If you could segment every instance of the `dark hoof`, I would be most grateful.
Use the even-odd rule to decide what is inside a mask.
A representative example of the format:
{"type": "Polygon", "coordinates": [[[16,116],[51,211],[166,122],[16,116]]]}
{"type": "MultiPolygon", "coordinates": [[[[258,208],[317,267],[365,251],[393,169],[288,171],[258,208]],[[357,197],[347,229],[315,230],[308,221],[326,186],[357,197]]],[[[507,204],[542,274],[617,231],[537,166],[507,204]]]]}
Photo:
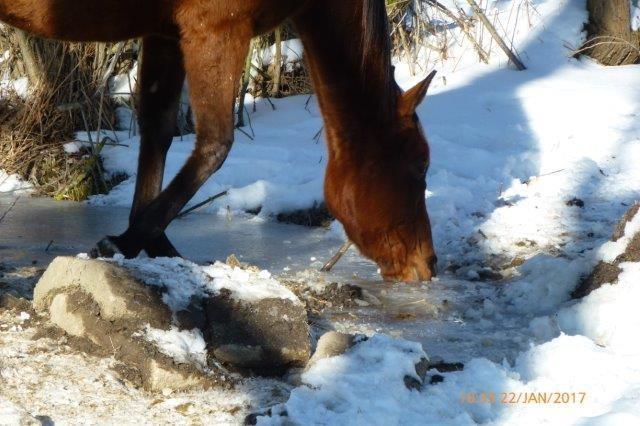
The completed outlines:
{"type": "Polygon", "coordinates": [[[113,239],[113,237],[105,237],[97,243],[95,247],[91,250],[89,254],[91,258],[111,258],[118,254],[122,254],[119,248],[113,239]]]}
{"type": "Polygon", "coordinates": [[[171,258],[178,257],[182,257],[181,255],[173,245],[168,238],[165,233],[161,233],[161,234],[148,244],[144,249],[148,256],[152,258],[163,257],[167,257],[171,258]]]}

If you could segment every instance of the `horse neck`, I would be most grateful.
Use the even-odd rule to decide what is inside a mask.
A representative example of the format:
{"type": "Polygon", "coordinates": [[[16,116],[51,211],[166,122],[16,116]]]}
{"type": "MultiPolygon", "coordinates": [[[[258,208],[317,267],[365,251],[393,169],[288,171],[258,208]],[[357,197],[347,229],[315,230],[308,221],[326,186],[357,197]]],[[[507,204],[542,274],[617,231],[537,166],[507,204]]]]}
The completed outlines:
{"type": "Polygon", "coordinates": [[[356,151],[382,129],[393,115],[397,95],[390,58],[385,6],[383,0],[346,1],[342,0],[318,0],[316,4],[296,18],[297,28],[305,47],[305,52],[313,79],[315,89],[324,118],[330,156],[347,149],[356,151]],[[379,9],[371,11],[369,4],[379,9]],[[365,16],[368,12],[373,16],[365,16]]]}

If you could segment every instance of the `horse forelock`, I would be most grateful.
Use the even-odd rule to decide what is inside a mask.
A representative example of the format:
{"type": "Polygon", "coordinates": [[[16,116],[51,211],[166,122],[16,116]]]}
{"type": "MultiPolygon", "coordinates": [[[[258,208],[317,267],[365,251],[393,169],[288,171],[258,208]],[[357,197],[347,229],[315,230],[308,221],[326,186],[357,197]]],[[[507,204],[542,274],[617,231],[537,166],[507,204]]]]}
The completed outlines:
{"type": "Polygon", "coordinates": [[[380,109],[379,113],[384,117],[391,110],[395,107],[395,82],[391,65],[391,42],[389,32],[389,24],[386,9],[385,0],[362,0],[363,4],[362,17],[362,58],[361,83],[366,92],[372,92],[372,85],[380,85],[380,91],[373,90],[373,92],[382,97],[377,103],[380,109]]]}

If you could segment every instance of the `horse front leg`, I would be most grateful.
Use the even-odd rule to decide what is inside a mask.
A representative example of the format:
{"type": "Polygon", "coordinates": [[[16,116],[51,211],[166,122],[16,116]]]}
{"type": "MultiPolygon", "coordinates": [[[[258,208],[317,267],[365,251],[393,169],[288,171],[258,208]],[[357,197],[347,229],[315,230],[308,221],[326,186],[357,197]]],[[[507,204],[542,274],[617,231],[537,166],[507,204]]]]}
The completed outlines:
{"type": "Polygon", "coordinates": [[[143,249],[162,237],[166,228],[203,184],[224,162],[232,145],[234,133],[233,118],[233,106],[236,96],[240,76],[252,34],[250,26],[239,23],[231,23],[225,27],[213,27],[199,21],[191,25],[183,25],[181,45],[190,91],[191,103],[195,117],[197,138],[195,148],[183,168],[168,186],[152,201],[146,206],[137,211],[127,231],[111,240],[126,257],[134,257],[143,249]]]}
{"type": "MultiPolygon", "coordinates": [[[[141,138],[135,192],[129,222],[131,226],[140,214],[161,192],[167,152],[172,142],[177,120],[180,98],[185,76],[183,61],[178,39],[159,36],[150,36],[143,39],[141,60],[139,65],[138,86],[139,123],[141,138]]],[[[175,257],[180,255],[163,232],[156,238],[143,247],[150,257],[175,257]]],[[[115,237],[110,236],[99,242],[93,256],[112,257],[116,252],[131,253],[133,248],[117,246],[114,241],[115,237]]]]}

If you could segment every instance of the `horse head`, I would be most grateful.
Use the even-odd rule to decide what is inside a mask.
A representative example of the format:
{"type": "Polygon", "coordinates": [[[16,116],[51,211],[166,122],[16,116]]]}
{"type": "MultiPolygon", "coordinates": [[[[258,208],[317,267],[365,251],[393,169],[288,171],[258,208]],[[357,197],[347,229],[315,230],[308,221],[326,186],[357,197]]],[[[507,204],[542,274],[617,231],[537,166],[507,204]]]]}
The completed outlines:
{"type": "Polygon", "coordinates": [[[411,89],[403,93],[398,89],[395,107],[390,119],[382,123],[371,123],[369,130],[359,135],[360,143],[351,143],[352,149],[335,150],[330,157],[326,175],[325,197],[330,209],[342,223],[348,236],[365,256],[369,257],[379,265],[382,276],[387,280],[405,281],[409,282],[430,280],[436,273],[436,259],[432,239],[430,223],[425,203],[426,175],[429,164],[429,148],[416,109],[424,98],[436,72],[432,72],[426,79],[411,89]]]}

